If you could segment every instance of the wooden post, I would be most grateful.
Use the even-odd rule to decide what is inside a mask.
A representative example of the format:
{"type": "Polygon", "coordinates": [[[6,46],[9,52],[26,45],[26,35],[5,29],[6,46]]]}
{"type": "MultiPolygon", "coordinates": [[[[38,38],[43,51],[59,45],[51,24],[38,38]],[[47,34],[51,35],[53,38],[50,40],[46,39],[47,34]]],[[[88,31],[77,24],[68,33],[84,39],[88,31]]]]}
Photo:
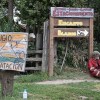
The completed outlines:
{"type": "Polygon", "coordinates": [[[90,28],[89,41],[89,58],[90,56],[93,51],[93,18],[90,18],[90,28]]]}
{"type": "MultiPolygon", "coordinates": [[[[40,34],[40,30],[38,28],[38,31],[36,35],[36,50],[41,50],[42,48],[42,34],[40,34]]],[[[36,62],[36,67],[39,67],[39,62],[36,62]]],[[[36,58],[40,57],[39,56],[39,54],[36,54],[36,58]]]]}
{"type": "Polygon", "coordinates": [[[54,28],[53,30],[54,26],[54,18],[52,17],[50,17],[50,38],[49,42],[50,40],[49,47],[49,64],[48,69],[49,73],[48,71],[49,75],[49,76],[53,76],[53,72],[54,58],[54,36],[53,38],[54,28]]]}
{"type": "Polygon", "coordinates": [[[8,95],[12,96],[13,92],[13,88],[14,78],[14,72],[8,71],[2,71],[0,72],[1,82],[1,88],[2,92],[1,90],[2,96],[7,96],[8,95]]]}
{"type": "Polygon", "coordinates": [[[48,47],[49,42],[48,37],[49,39],[49,30],[48,32],[49,22],[47,20],[45,23],[44,21],[44,26],[43,39],[43,47],[42,60],[42,72],[46,72],[48,69],[48,49],[49,45],[48,47]]]}

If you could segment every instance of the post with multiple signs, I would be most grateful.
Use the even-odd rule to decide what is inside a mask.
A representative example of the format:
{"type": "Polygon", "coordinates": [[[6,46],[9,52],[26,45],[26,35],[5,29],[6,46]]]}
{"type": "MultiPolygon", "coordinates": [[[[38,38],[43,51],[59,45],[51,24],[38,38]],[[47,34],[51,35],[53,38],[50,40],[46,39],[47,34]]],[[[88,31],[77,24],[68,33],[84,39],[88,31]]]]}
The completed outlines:
{"type": "Polygon", "coordinates": [[[27,49],[28,34],[27,33],[17,32],[5,32],[7,33],[2,32],[1,34],[0,32],[0,70],[1,84],[2,92],[2,96],[11,95],[12,95],[13,91],[13,87],[14,75],[15,72],[24,72],[25,68],[26,57],[27,49]]]}
{"type": "Polygon", "coordinates": [[[53,71],[54,57],[54,41],[55,37],[58,38],[65,37],[68,38],[66,37],[82,38],[80,37],[84,38],[88,38],[89,40],[89,57],[90,55],[93,51],[93,22],[94,10],[91,8],[74,8],[58,7],[51,7],[50,25],[50,36],[49,53],[49,67],[48,65],[49,76],[52,76],[53,75],[53,71]]]}

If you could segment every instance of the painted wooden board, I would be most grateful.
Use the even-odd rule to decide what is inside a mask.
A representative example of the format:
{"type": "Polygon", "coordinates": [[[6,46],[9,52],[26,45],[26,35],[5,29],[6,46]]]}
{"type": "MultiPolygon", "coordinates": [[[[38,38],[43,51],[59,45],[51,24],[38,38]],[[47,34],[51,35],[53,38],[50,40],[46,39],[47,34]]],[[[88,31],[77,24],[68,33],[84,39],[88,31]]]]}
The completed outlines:
{"type": "Polygon", "coordinates": [[[0,69],[5,70],[10,70],[19,71],[23,72],[25,69],[26,56],[27,52],[28,38],[28,33],[16,32],[1,32],[0,35],[0,69]]]}
{"type": "Polygon", "coordinates": [[[54,18],[54,26],[89,26],[90,24],[89,19],[75,18],[54,18]]]}
{"type": "Polygon", "coordinates": [[[59,7],[51,7],[51,16],[54,17],[71,17],[76,18],[74,17],[87,18],[93,18],[94,14],[94,9],[90,8],[73,8],[59,7]]]}
{"type": "Polygon", "coordinates": [[[89,36],[89,32],[90,34],[89,29],[90,28],[54,28],[54,31],[53,36],[56,37],[84,37],[89,36]]]}

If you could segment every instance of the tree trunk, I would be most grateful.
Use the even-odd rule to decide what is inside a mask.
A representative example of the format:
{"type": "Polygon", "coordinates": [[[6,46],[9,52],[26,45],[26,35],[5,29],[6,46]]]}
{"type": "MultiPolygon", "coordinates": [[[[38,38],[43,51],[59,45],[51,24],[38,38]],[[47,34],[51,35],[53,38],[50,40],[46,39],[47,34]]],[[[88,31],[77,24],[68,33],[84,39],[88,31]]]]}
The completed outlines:
{"type": "Polygon", "coordinates": [[[26,26],[26,32],[29,33],[30,28],[28,24],[26,26]]]}
{"type": "Polygon", "coordinates": [[[2,95],[3,96],[7,96],[8,95],[12,96],[13,90],[14,76],[14,72],[8,71],[2,71],[1,73],[0,71],[1,81],[1,85],[2,93],[1,91],[2,95]]]}
{"type": "MultiPolygon", "coordinates": [[[[1,87],[2,91],[1,89],[2,96],[5,96],[10,95],[11,96],[13,92],[13,85],[14,79],[13,81],[14,77],[14,72],[12,71],[2,71],[0,72],[1,82],[1,87]]],[[[8,2],[8,14],[9,26],[9,30],[7,31],[13,31],[13,0],[7,0],[8,2]]]]}
{"type": "Polygon", "coordinates": [[[9,25],[9,31],[12,31],[13,30],[13,26],[12,28],[13,24],[13,2],[14,4],[13,0],[8,0],[8,13],[9,25]]]}

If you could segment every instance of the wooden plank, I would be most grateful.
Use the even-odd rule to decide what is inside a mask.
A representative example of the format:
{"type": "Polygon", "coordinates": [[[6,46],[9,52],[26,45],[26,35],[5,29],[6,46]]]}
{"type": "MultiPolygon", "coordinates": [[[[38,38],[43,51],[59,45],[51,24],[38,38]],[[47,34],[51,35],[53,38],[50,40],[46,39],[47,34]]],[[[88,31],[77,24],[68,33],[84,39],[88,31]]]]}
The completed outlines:
{"type": "Polygon", "coordinates": [[[89,19],[85,18],[86,19],[78,18],[54,18],[54,26],[90,26],[89,19]]]}
{"type": "Polygon", "coordinates": [[[41,70],[41,66],[37,67],[26,67],[25,70],[41,70]]]}
{"type": "Polygon", "coordinates": [[[42,51],[43,50],[28,50],[28,54],[33,54],[40,53],[41,55],[42,51]]]}
{"type": "Polygon", "coordinates": [[[53,37],[54,29],[54,18],[52,17],[50,17],[50,38],[49,42],[50,40],[49,47],[49,61],[48,72],[49,76],[53,76],[54,62],[54,35],[53,37]]]}
{"type": "Polygon", "coordinates": [[[90,8],[73,8],[59,7],[51,7],[51,16],[54,17],[68,17],[71,18],[69,17],[77,18],[75,17],[80,18],[93,18],[94,14],[94,9],[90,8]]]}
{"type": "Polygon", "coordinates": [[[42,58],[26,58],[26,61],[42,61],[42,58]]]}
{"type": "Polygon", "coordinates": [[[54,28],[54,37],[84,37],[89,35],[89,28],[54,28]]]}
{"type": "Polygon", "coordinates": [[[36,35],[36,50],[41,50],[42,48],[42,43],[43,45],[42,40],[42,34],[39,33],[39,29],[36,35]]]}
{"type": "Polygon", "coordinates": [[[48,30],[49,26],[49,22],[47,20],[45,23],[44,21],[44,26],[43,39],[43,48],[42,61],[42,72],[47,72],[48,68],[48,51],[49,45],[48,47],[49,42],[48,37],[49,39],[49,30],[48,32],[49,28],[48,30]]]}
{"type": "Polygon", "coordinates": [[[89,56],[90,58],[92,51],[93,53],[93,18],[91,18],[90,21],[90,29],[89,42],[89,56]]]}

